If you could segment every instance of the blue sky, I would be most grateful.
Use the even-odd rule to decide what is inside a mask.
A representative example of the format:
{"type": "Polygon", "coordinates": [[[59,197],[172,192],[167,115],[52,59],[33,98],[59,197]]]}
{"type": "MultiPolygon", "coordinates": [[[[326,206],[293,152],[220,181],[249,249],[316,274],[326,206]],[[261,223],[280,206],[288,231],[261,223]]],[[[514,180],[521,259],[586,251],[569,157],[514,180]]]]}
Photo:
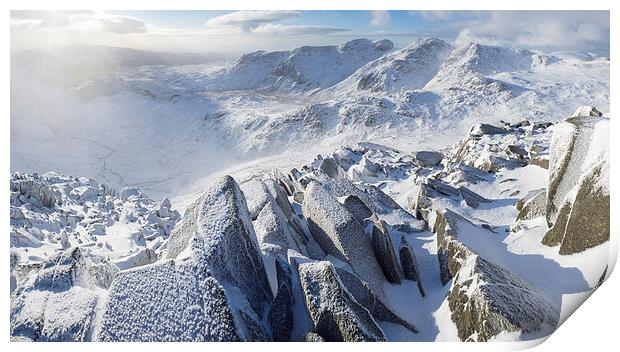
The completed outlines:
{"type": "Polygon", "coordinates": [[[438,37],[457,45],[472,42],[519,47],[544,51],[581,50],[609,54],[609,12],[605,11],[105,11],[55,12],[35,11],[12,11],[11,16],[12,51],[61,45],[90,44],[129,47],[146,50],[189,52],[217,52],[240,53],[258,50],[282,50],[304,45],[330,45],[361,37],[373,39],[390,38],[397,47],[403,47],[421,37],[438,37]]]}

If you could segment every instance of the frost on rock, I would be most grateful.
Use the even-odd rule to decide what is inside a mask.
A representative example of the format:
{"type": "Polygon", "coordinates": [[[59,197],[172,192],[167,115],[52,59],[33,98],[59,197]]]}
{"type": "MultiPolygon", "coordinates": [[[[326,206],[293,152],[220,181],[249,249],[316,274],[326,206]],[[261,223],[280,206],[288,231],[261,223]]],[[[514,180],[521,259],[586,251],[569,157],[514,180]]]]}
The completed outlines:
{"type": "Polygon", "coordinates": [[[122,272],[118,274],[111,288],[97,339],[101,341],[241,341],[223,286],[211,276],[207,268],[199,263],[167,260],[155,264],[122,272]]]}
{"type": "Polygon", "coordinates": [[[399,283],[403,280],[404,276],[395,253],[394,252],[394,247],[387,227],[384,221],[379,220],[374,222],[372,230],[372,244],[375,256],[380,265],[387,280],[394,283],[399,283]]]}
{"type": "Polygon", "coordinates": [[[18,280],[16,289],[11,293],[11,307],[10,311],[11,327],[10,333],[12,338],[17,338],[35,341],[87,341],[91,339],[98,302],[103,299],[103,290],[107,288],[117,268],[108,263],[95,263],[90,259],[84,257],[82,251],[78,248],[71,248],[40,264],[30,264],[17,266],[15,270],[18,280]]]}
{"type": "Polygon", "coordinates": [[[273,335],[274,341],[289,341],[294,321],[294,301],[292,289],[292,279],[291,268],[285,260],[278,257],[275,262],[277,281],[277,292],[269,311],[268,315],[268,319],[273,335]]]}
{"type": "Polygon", "coordinates": [[[335,267],[336,272],[341,282],[347,290],[359,304],[366,308],[377,321],[385,321],[400,325],[415,333],[418,332],[415,326],[412,324],[399,317],[379,299],[375,296],[368,286],[363,282],[354,274],[342,268],[335,267]]]}
{"type": "Polygon", "coordinates": [[[535,218],[540,217],[545,215],[546,205],[546,188],[531,191],[523,198],[518,201],[515,206],[519,212],[516,220],[530,220],[535,218]]]}
{"type": "Polygon", "coordinates": [[[297,269],[304,297],[304,301],[314,326],[312,332],[317,334],[327,341],[333,342],[374,341],[386,341],[385,335],[368,310],[358,303],[350,293],[346,290],[338,277],[332,264],[325,261],[319,262],[307,262],[298,264],[297,269]]]}
{"type": "Polygon", "coordinates": [[[560,254],[571,254],[580,252],[603,243],[609,240],[610,230],[609,155],[609,119],[595,117],[572,117],[555,128],[551,145],[549,173],[549,187],[547,193],[546,218],[550,228],[542,242],[549,246],[560,245],[560,254]]]}
{"type": "Polygon", "coordinates": [[[359,277],[370,285],[375,293],[382,297],[383,293],[382,287],[385,277],[373,253],[372,245],[364,230],[351,213],[350,213],[317,182],[311,182],[306,188],[302,209],[313,236],[326,254],[330,254],[342,261],[348,262],[359,277]]]}
{"type": "Polygon", "coordinates": [[[410,280],[417,282],[418,289],[422,297],[425,297],[425,292],[423,287],[418,263],[415,255],[413,251],[406,240],[405,236],[402,236],[401,239],[399,251],[399,255],[400,261],[405,279],[410,280]]]}
{"type": "Polygon", "coordinates": [[[206,264],[214,278],[225,286],[230,285],[235,287],[250,303],[254,311],[261,317],[273,298],[246,203],[244,196],[236,182],[232,177],[226,176],[215,182],[186,212],[184,216],[172,233],[168,245],[167,257],[171,259],[188,256],[206,264]]]}
{"type": "Polygon", "coordinates": [[[509,271],[483,258],[458,239],[460,227],[472,225],[468,220],[449,210],[437,213],[437,218],[434,229],[437,238],[442,284],[446,284],[452,280],[452,285],[448,294],[448,301],[451,312],[451,317],[457,328],[459,338],[464,341],[485,341],[504,332],[522,332],[526,333],[539,332],[550,333],[556,326],[558,313],[537,289],[509,271]]]}
{"type": "Polygon", "coordinates": [[[431,167],[438,166],[441,162],[445,156],[441,152],[431,151],[417,151],[415,155],[416,160],[420,166],[425,167],[431,167]]]}

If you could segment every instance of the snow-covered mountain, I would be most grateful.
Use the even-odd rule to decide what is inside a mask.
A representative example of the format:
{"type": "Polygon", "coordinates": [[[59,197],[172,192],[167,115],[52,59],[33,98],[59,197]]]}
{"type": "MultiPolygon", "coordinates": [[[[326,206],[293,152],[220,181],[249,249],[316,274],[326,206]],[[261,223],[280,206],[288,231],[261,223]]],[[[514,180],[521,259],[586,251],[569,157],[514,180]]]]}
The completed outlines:
{"type": "Polygon", "coordinates": [[[372,41],[365,39],[356,39],[337,46],[305,46],[289,51],[266,52],[260,51],[244,55],[237,60],[231,67],[215,73],[212,82],[206,85],[207,90],[223,91],[228,90],[248,90],[289,91],[305,92],[312,90],[328,88],[350,76],[355,70],[369,62],[381,57],[393,48],[393,43],[388,40],[372,41]]]}

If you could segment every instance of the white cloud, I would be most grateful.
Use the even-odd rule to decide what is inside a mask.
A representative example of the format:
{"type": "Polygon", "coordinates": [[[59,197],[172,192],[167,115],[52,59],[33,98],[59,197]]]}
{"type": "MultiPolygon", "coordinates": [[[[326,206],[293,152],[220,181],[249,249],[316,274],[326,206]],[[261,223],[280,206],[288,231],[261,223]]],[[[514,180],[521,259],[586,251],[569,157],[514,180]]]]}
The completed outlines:
{"type": "Polygon", "coordinates": [[[309,35],[324,34],[344,32],[350,31],[345,28],[322,26],[287,26],[279,24],[270,24],[264,24],[259,26],[254,29],[253,33],[259,34],[272,35],[309,35]]]}
{"type": "Polygon", "coordinates": [[[279,22],[284,20],[296,18],[302,14],[298,11],[238,11],[213,18],[206,22],[206,27],[236,27],[245,32],[254,32],[259,27],[266,24],[279,22]]]}
{"type": "Polygon", "coordinates": [[[472,42],[486,44],[530,48],[546,51],[561,50],[587,50],[608,53],[610,37],[609,30],[609,12],[605,11],[494,11],[488,13],[483,17],[470,23],[457,34],[455,44],[461,44],[472,42]]]}
{"type": "Polygon", "coordinates": [[[111,15],[100,12],[88,11],[11,11],[11,26],[15,28],[25,28],[32,29],[36,28],[49,29],[59,29],[73,31],[96,31],[116,33],[120,34],[135,33],[142,33],[146,32],[147,26],[146,22],[134,17],[128,16],[111,15]]]}
{"type": "Polygon", "coordinates": [[[375,27],[384,27],[388,25],[389,25],[391,19],[388,11],[371,11],[371,14],[372,18],[370,24],[375,27]]]}

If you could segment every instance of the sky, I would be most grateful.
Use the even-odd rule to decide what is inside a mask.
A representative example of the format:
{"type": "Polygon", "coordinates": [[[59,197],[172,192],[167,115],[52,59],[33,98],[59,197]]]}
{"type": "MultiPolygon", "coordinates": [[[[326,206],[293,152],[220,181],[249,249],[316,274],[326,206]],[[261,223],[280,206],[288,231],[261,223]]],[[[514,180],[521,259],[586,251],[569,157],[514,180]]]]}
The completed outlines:
{"type": "Polygon", "coordinates": [[[404,47],[421,37],[437,37],[457,45],[473,42],[538,50],[547,52],[573,50],[609,55],[609,11],[11,11],[11,51],[38,50],[67,45],[104,45],[154,51],[203,53],[212,52],[237,54],[258,50],[282,50],[307,45],[333,45],[357,38],[381,39],[386,38],[392,40],[396,47],[404,47]]]}

